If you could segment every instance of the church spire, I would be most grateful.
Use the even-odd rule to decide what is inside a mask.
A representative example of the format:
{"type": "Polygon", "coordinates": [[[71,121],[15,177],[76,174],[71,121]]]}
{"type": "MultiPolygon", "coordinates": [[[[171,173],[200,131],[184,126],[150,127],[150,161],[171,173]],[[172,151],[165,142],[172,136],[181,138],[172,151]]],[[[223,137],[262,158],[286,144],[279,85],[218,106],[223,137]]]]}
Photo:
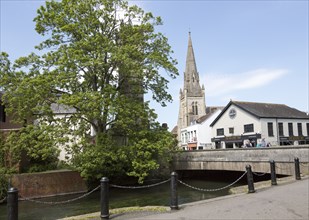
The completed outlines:
{"type": "Polygon", "coordinates": [[[183,135],[181,130],[187,127],[193,123],[198,119],[206,114],[205,89],[203,85],[201,88],[199,81],[199,75],[197,71],[194,53],[192,43],[191,36],[191,32],[189,32],[188,46],[187,51],[186,63],[184,75],[184,86],[182,91],[180,88],[180,94],[179,98],[180,98],[178,119],[177,126],[177,137],[179,146],[181,146],[183,135]]]}
{"type": "Polygon", "coordinates": [[[198,74],[196,65],[193,47],[191,37],[191,32],[189,32],[188,46],[187,53],[186,62],[186,66],[184,76],[184,91],[186,90],[189,96],[191,95],[192,96],[200,95],[202,94],[202,90],[199,83],[199,74],[198,74]]]}

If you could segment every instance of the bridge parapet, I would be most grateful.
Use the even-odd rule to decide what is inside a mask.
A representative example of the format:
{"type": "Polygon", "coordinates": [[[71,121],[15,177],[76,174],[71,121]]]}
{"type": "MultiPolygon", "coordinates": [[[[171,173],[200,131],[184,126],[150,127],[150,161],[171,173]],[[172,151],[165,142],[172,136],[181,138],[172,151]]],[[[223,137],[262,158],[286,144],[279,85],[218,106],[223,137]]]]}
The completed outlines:
{"type": "Polygon", "coordinates": [[[175,170],[222,170],[245,171],[245,166],[249,164],[251,165],[254,172],[270,172],[270,166],[269,161],[274,160],[276,164],[276,173],[286,175],[294,175],[295,171],[294,162],[294,158],[298,157],[301,164],[301,172],[308,174],[309,172],[309,145],[302,145],[300,146],[286,146],[263,148],[249,148],[227,149],[204,150],[198,151],[182,151],[177,154],[174,159],[174,166],[175,170]]]}

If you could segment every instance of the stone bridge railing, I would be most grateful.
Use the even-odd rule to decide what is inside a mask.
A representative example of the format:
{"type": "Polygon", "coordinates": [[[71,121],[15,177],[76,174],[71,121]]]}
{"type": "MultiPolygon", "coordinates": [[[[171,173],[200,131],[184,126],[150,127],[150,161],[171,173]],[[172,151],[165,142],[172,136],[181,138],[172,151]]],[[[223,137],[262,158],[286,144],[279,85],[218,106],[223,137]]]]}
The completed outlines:
{"type": "Polygon", "coordinates": [[[301,145],[297,146],[283,146],[264,148],[250,148],[228,149],[201,150],[191,151],[182,151],[176,154],[174,158],[174,170],[220,170],[241,171],[245,171],[246,165],[250,164],[253,172],[270,172],[270,160],[274,160],[276,165],[276,173],[286,175],[294,175],[295,173],[294,158],[299,158],[301,173],[309,174],[309,145],[301,145]]]}

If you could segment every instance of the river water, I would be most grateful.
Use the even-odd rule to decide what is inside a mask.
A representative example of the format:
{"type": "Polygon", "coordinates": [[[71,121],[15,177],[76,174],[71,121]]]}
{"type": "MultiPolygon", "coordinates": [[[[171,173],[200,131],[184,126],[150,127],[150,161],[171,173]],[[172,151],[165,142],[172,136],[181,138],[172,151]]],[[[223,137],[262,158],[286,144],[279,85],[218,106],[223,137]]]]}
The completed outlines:
{"type": "MultiPolygon", "coordinates": [[[[100,192],[99,190],[92,193],[86,197],[75,201],[64,204],[53,204],[55,205],[37,203],[26,201],[19,201],[19,220],[50,220],[89,213],[100,211],[100,192]]],[[[111,187],[110,190],[110,209],[115,208],[137,206],[158,205],[169,206],[170,202],[170,182],[168,182],[163,184],[149,188],[137,189],[123,189],[111,187]]],[[[227,195],[229,194],[229,189],[226,189],[212,192],[200,191],[193,189],[178,183],[178,193],[179,205],[190,202],[202,200],[227,195]]],[[[215,181],[192,179],[183,179],[182,181],[195,187],[207,189],[217,189],[228,185],[238,178],[232,180],[230,179],[226,181],[219,180],[215,181]]],[[[62,201],[66,201],[80,196],[82,195],[75,195],[51,197],[38,200],[39,201],[53,202],[62,201]]],[[[7,219],[7,208],[5,203],[0,206],[0,219],[7,219]]],[[[238,183],[232,186],[241,185],[238,183]]]]}

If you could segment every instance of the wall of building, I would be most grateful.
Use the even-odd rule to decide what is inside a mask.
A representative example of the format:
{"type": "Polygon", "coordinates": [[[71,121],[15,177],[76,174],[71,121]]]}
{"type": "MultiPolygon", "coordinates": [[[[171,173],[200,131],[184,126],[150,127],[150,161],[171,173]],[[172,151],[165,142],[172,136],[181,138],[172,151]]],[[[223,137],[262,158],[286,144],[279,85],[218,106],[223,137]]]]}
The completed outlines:
{"type": "Polygon", "coordinates": [[[309,123],[309,120],[303,119],[278,119],[265,118],[261,119],[261,124],[262,128],[261,130],[262,138],[264,138],[268,141],[273,145],[280,145],[280,139],[279,132],[278,123],[283,123],[283,137],[289,137],[288,123],[292,123],[293,125],[293,137],[295,137],[295,140],[291,140],[291,145],[298,145],[300,144],[298,140],[297,139],[301,136],[308,137],[309,135],[306,124],[309,123]],[[273,130],[274,136],[268,136],[268,122],[272,122],[273,124],[273,130]],[[299,134],[298,129],[298,123],[301,123],[302,127],[302,134],[299,134]]]}
{"type": "Polygon", "coordinates": [[[224,128],[224,134],[225,136],[238,135],[244,134],[244,125],[247,124],[253,124],[254,128],[254,132],[252,133],[258,133],[261,131],[261,127],[259,119],[251,115],[239,108],[235,106],[231,105],[224,113],[221,117],[215,124],[212,128],[212,135],[213,137],[217,136],[217,129],[220,128],[224,128]],[[229,116],[229,112],[233,107],[236,111],[236,115],[232,120],[229,116]],[[234,128],[234,134],[229,134],[229,130],[230,126],[234,128]]]}
{"type": "Polygon", "coordinates": [[[265,139],[266,143],[268,143],[273,146],[281,145],[285,144],[294,145],[304,144],[309,143],[309,134],[307,130],[307,123],[309,123],[309,119],[297,119],[265,118],[258,118],[237,107],[232,104],[224,113],[217,122],[213,125],[212,130],[212,137],[216,142],[216,148],[226,148],[229,143],[230,146],[234,138],[236,142],[232,144],[235,149],[237,143],[238,148],[240,144],[240,139],[244,139],[244,140],[248,137],[254,146],[258,146],[262,139],[265,139]],[[244,125],[253,123],[254,132],[244,132],[244,125]],[[279,132],[278,123],[283,123],[284,136],[279,136],[279,132]],[[288,123],[293,123],[293,135],[289,137],[288,123]],[[273,127],[273,135],[269,135],[268,127],[268,123],[272,123],[273,127]],[[234,118],[230,118],[229,113],[231,109],[236,109],[236,115],[234,118]],[[224,128],[224,135],[217,135],[217,129],[221,129],[219,128],[224,128]],[[302,134],[299,134],[298,129],[298,123],[301,123],[302,127],[302,134]],[[229,128],[234,128],[234,134],[229,133],[229,128]],[[285,143],[282,142],[286,139],[285,143]],[[253,136],[251,138],[249,136],[253,136]]]}
{"type": "Polygon", "coordinates": [[[79,174],[79,173],[75,171],[64,170],[62,171],[58,171],[38,173],[20,174],[13,175],[11,181],[12,186],[19,190],[19,194],[21,198],[36,198],[52,196],[69,194],[86,192],[87,190],[86,184],[79,174]]]}
{"type": "Polygon", "coordinates": [[[210,126],[210,125],[216,117],[220,114],[221,110],[220,109],[211,114],[205,121],[191,125],[181,130],[181,136],[182,144],[181,146],[186,150],[188,150],[188,143],[193,142],[197,143],[196,144],[197,149],[209,149],[213,148],[213,145],[211,141],[212,134],[212,130],[210,126]]]}
{"type": "Polygon", "coordinates": [[[5,132],[7,132],[13,130],[19,130],[22,126],[22,124],[14,123],[12,121],[13,119],[11,115],[7,114],[6,113],[5,122],[4,121],[0,121],[0,131],[5,132]]]}

